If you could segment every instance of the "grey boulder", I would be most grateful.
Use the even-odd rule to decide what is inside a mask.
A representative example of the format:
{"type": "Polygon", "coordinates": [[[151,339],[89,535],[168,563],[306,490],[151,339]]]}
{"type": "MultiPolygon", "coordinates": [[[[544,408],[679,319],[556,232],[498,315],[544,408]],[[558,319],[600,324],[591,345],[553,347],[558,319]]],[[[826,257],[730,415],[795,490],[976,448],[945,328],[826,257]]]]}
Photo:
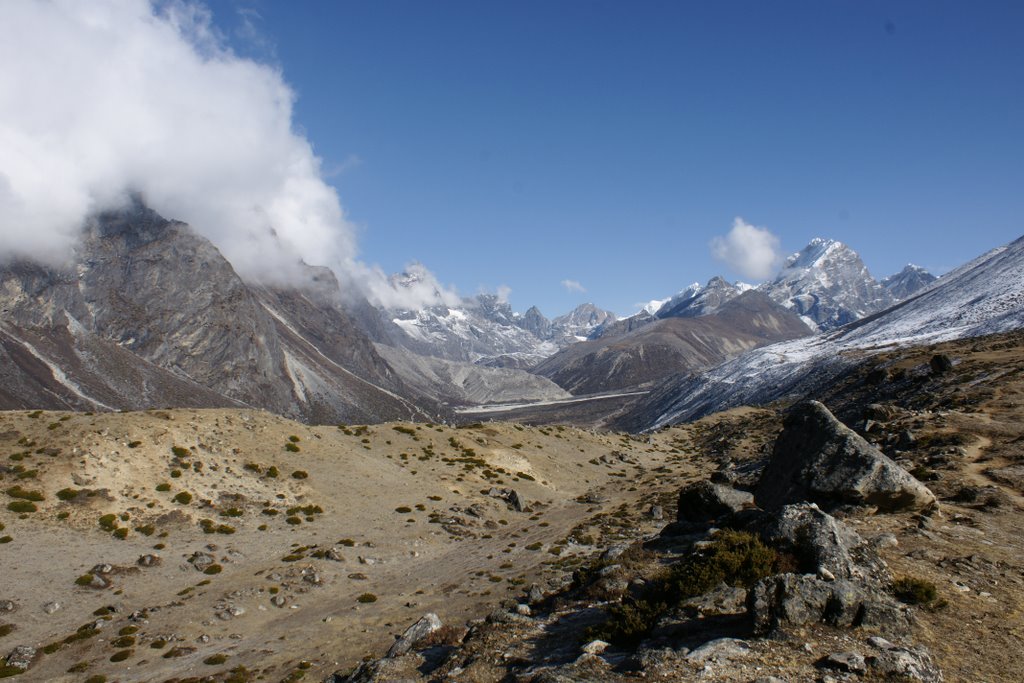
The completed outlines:
{"type": "Polygon", "coordinates": [[[776,510],[787,504],[804,501],[828,505],[852,504],[877,507],[880,511],[917,510],[934,505],[936,500],[931,491],[893,461],[835,418],[825,406],[816,401],[808,401],[796,407],[787,418],[755,493],[756,503],[765,510],[776,510]]]}
{"type": "Polygon", "coordinates": [[[754,505],[754,496],[748,492],[737,490],[727,486],[705,480],[688,485],[679,492],[678,503],[677,520],[681,522],[703,523],[731,515],[754,505]]]}

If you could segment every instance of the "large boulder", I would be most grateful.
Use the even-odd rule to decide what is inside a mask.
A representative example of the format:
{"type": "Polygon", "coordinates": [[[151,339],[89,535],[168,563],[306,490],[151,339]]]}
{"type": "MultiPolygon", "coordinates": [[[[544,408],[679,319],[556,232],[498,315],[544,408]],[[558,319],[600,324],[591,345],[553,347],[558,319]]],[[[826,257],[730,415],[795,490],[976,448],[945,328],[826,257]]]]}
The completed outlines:
{"type": "Polygon", "coordinates": [[[886,583],[891,579],[888,569],[875,550],[858,534],[844,523],[819,509],[815,504],[786,505],[763,522],[760,532],[762,539],[769,545],[797,557],[803,571],[829,577],[867,582],[880,585],[886,583]]]}
{"type": "Polygon", "coordinates": [[[727,486],[705,480],[688,485],[681,490],[678,499],[677,521],[684,522],[705,523],[733,514],[754,505],[754,496],[748,492],[737,490],[727,486]]]}
{"type": "Polygon", "coordinates": [[[882,511],[910,510],[926,508],[935,504],[935,497],[931,491],[893,461],[835,418],[825,406],[815,401],[808,401],[796,407],[787,418],[755,493],[757,505],[766,510],[776,510],[787,504],[806,501],[828,506],[846,504],[873,506],[882,511]]]}
{"type": "Polygon", "coordinates": [[[764,635],[786,628],[822,623],[837,627],[868,627],[893,636],[906,634],[910,627],[910,619],[905,610],[882,590],[862,582],[841,579],[827,581],[813,575],[781,574],[761,579],[748,594],[748,610],[753,619],[755,634],[764,635]]]}

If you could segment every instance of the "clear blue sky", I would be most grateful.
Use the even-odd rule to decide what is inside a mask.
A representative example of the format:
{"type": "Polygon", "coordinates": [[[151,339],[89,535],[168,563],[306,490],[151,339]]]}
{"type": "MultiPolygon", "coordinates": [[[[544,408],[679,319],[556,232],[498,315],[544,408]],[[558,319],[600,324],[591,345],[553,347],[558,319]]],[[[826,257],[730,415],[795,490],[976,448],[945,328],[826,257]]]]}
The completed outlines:
{"type": "Polygon", "coordinates": [[[392,272],[417,259],[465,295],[507,284],[517,311],[536,303],[549,316],[587,300],[624,314],[640,301],[670,295],[690,282],[718,274],[739,278],[711,258],[708,244],[739,216],[778,235],[785,253],[797,250],[814,236],[836,237],[857,249],[878,278],[911,261],[940,272],[1024,232],[1024,2],[891,2],[671,2],[493,1],[455,2],[214,0],[209,6],[237,52],[277,63],[298,95],[296,119],[323,158],[350,218],[360,225],[361,258],[392,272]],[[587,293],[565,291],[563,279],[579,280],[587,293]]]}

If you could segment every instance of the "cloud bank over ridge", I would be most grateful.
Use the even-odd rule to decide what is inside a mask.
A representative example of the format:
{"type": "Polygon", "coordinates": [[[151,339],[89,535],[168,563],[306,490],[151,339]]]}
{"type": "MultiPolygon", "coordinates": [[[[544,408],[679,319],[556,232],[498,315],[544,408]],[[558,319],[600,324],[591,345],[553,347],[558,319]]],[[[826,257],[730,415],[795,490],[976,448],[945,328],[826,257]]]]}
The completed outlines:
{"type": "Polygon", "coordinates": [[[150,207],[167,217],[184,220],[212,241],[245,278],[288,282],[299,261],[332,267],[344,278],[360,282],[372,298],[401,298],[403,291],[393,289],[380,271],[357,261],[356,231],[345,215],[335,189],[323,180],[320,161],[308,140],[293,125],[294,94],[278,68],[237,56],[220,40],[208,10],[201,4],[174,0],[152,4],[147,0],[55,0],[48,2],[8,2],[0,5],[0,154],[0,257],[23,257],[57,263],[69,255],[85,218],[99,210],[116,207],[132,192],[140,193],[150,207]]]}

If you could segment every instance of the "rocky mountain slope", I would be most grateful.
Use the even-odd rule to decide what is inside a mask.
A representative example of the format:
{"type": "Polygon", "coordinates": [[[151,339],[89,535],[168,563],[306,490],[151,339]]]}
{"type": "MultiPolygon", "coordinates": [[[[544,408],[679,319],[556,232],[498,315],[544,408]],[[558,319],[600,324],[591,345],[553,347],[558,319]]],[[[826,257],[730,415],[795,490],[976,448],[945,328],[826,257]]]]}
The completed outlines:
{"type": "Polygon", "coordinates": [[[650,496],[645,506],[619,508],[604,529],[663,514],[673,521],[656,534],[637,534],[633,543],[607,542],[574,572],[572,581],[552,591],[539,586],[502,602],[463,633],[446,622],[418,619],[373,660],[335,674],[336,682],[469,680],[476,681],[631,681],[647,679],[738,683],[788,681],[1016,681],[1022,663],[1024,586],[1019,520],[1024,511],[1024,477],[1019,476],[1024,354],[1021,332],[889,351],[875,360],[901,377],[878,383],[871,368],[855,368],[839,377],[822,398],[836,401],[846,425],[820,403],[805,403],[788,410],[738,408],[650,435],[656,451],[669,434],[678,457],[698,465],[700,473],[680,486],[676,497],[650,496]],[[937,353],[953,359],[952,368],[935,374],[929,360],[937,353]],[[965,642],[964,628],[976,635],[965,642]]]}
{"type": "MultiPolygon", "coordinates": [[[[137,198],[130,207],[97,216],[86,229],[73,263],[58,267],[22,262],[0,265],[0,355],[6,361],[0,369],[0,408],[134,409],[181,406],[200,407],[252,406],[310,422],[377,421],[388,418],[437,419],[441,402],[457,404],[498,400],[533,400],[559,397],[565,393],[548,381],[516,369],[498,371],[418,356],[416,348],[434,354],[439,346],[410,336],[355,292],[344,292],[330,269],[303,267],[304,281],[270,285],[242,281],[216,248],[185,225],[156,215],[137,198]]],[[[486,351],[495,365],[531,364],[558,349],[518,326],[522,320],[495,297],[477,296],[473,315],[488,325],[476,326],[465,311],[430,309],[404,328],[430,337],[420,322],[456,320],[456,328],[440,324],[457,360],[480,360],[479,351],[486,351]]]]}
{"type": "Polygon", "coordinates": [[[782,398],[804,395],[828,383],[832,377],[867,356],[896,345],[909,345],[972,337],[1024,327],[1024,283],[1018,274],[1024,271],[1024,237],[986,254],[949,273],[921,293],[882,312],[826,334],[765,346],[710,370],[701,376],[667,381],[615,423],[622,429],[646,429],[687,420],[733,406],[765,404],[782,398]]]}
{"type": "Polygon", "coordinates": [[[538,365],[534,372],[548,378],[574,394],[595,393],[643,386],[675,374],[697,372],[750,349],[779,339],[792,339],[809,333],[797,317],[758,292],[747,292],[713,308],[713,313],[688,317],[673,317],[660,320],[618,337],[611,336],[572,345],[538,365]]]}

